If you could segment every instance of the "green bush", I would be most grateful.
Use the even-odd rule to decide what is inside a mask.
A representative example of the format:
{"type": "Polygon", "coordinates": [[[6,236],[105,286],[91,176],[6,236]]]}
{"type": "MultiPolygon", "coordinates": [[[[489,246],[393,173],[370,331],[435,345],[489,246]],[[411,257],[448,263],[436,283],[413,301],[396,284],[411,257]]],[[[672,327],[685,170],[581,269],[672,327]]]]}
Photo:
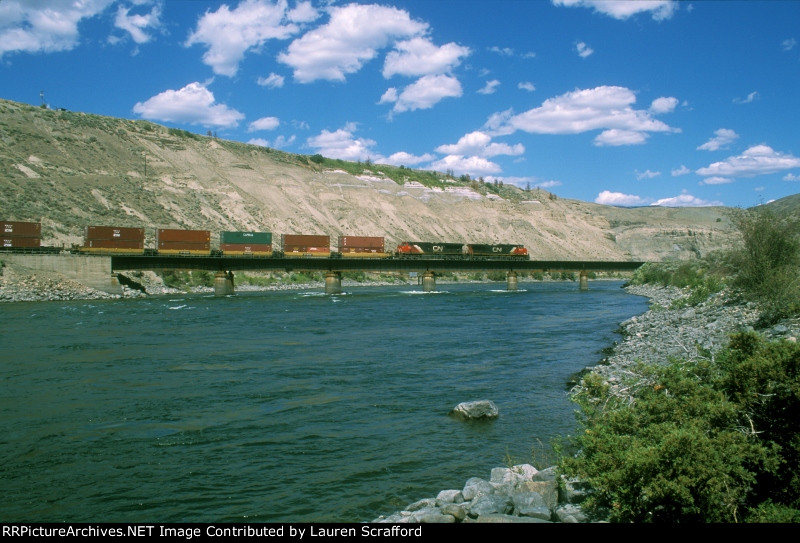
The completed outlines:
{"type": "Polygon", "coordinates": [[[800,406],[800,346],[790,342],[766,343],[753,332],[733,335],[729,348],[722,353],[717,364],[708,360],[672,362],[668,365],[638,368],[636,380],[624,384],[628,393],[623,394],[593,373],[585,378],[583,390],[577,397],[582,431],[571,444],[580,453],[562,460],[559,467],[567,476],[583,478],[593,489],[586,507],[617,522],[770,522],[797,519],[800,508],[800,432],[794,416],[800,406]]]}

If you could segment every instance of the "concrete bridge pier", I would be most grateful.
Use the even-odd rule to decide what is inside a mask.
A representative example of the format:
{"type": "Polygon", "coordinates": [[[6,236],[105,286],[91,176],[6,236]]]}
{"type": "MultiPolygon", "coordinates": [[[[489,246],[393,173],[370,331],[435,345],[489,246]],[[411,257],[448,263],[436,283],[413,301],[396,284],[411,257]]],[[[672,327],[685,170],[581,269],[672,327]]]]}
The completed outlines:
{"type": "Polygon", "coordinates": [[[585,270],[581,270],[580,273],[579,284],[579,288],[581,291],[588,290],[588,274],[585,270]]]}
{"type": "Polygon", "coordinates": [[[341,280],[342,276],[340,272],[328,271],[325,276],[325,294],[341,294],[342,292],[341,280]]]}
{"type": "Polygon", "coordinates": [[[518,290],[518,278],[517,273],[513,271],[509,271],[507,275],[507,290],[512,291],[518,290]]]}
{"type": "Polygon", "coordinates": [[[423,292],[432,292],[436,291],[435,276],[434,272],[428,270],[423,273],[422,280],[422,286],[423,292]]]}
{"type": "Polygon", "coordinates": [[[234,276],[232,272],[219,271],[215,273],[214,284],[214,288],[215,296],[226,296],[235,294],[234,285],[234,276]]]}

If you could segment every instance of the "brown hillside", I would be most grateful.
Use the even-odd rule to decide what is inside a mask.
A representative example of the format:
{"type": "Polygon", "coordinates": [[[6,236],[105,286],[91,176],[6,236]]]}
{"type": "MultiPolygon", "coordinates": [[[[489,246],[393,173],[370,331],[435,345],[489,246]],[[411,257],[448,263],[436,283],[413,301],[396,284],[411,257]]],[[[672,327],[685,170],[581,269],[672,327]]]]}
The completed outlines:
{"type": "Polygon", "coordinates": [[[542,190],[529,191],[391,166],[345,162],[295,154],[203,136],[142,121],[126,120],[61,110],[56,111],[0,100],[0,214],[2,219],[42,221],[44,245],[81,243],[85,225],[145,226],[150,236],[159,227],[223,230],[250,230],[310,234],[385,236],[389,248],[406,239],[429,241],[523,243],[534,259],[619,260],[687,259],[727,245],[733,236],[723,208],[619,208],[559,198],[542,190]]]}

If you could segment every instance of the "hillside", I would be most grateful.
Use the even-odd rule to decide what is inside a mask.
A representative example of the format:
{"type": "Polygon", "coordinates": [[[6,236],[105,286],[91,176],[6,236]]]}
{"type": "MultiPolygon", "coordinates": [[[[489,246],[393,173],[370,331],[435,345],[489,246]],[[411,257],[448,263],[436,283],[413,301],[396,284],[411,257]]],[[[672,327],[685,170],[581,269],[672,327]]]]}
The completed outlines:
{"type": "Polygon", "coordinates": [[[61,110],[50,110],[0,99],[0,214],[4,220],[42,221],[44,245],[81,243],[85,225],[145,226],[150,237],[157,228],[270,231],[276,233],[384,236],[389,248],[404,240],[525,244],[534,259],[619,260],[689,259],[726,245],[734,238],[723,208],[619,208],[560,198],[539,188],[529,191],[400,167],[342,161],[296,154],[171,129],[146,121],[127,120],[61,110]]]}

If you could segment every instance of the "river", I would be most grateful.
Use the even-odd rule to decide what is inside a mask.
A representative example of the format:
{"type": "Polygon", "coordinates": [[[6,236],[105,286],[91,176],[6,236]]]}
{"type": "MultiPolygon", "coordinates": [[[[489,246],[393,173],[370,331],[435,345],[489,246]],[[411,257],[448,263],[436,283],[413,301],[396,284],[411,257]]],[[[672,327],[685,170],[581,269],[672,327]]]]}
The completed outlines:
{"type": "Polygon", "coordinates": [[[325,295],[321,289],[240,293],[230,298],[196,294],[121,300],[0,304],[0,456],[0,522],[365,522],[448,488],[462,488],[468,477],[487,477],[492,467],[532,461],[531,452],[574,430],[574,405],[567,400],[565,384],[572,374],[602,359],[601,350],[616,342],[619,322],[647,310],[647,299],[626,293],[620,281],[595,281],[583,292],[572,282],[521,283],[518,292],[504,291],[505,283],[440,284],[433,294],[414,286],[347,287],[342,295],[325,295]],[[497,404],[501,417],[489,423],[465,423],[446,416],[457,403],[488,398],[497,404]]]}

